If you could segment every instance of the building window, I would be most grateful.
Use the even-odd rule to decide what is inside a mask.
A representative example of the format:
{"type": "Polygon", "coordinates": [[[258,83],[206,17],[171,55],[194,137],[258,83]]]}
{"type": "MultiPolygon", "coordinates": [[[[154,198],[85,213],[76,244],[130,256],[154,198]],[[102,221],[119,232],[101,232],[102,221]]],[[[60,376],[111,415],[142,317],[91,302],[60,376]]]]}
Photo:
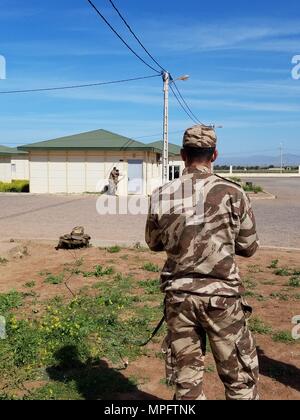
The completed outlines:
{"type": "Polygon", "coordinates": [[[169,166],[169,181],[172,181],[176,179],[179,179],[181,174],[180,173],[180,166],[174,165],[176,166],[173,165],[169,166]]]}
{"type": "Polygon", "coordinates": [[[16,174],[16,164],[11,164],[11,168],[12,174],[16,174]]]}

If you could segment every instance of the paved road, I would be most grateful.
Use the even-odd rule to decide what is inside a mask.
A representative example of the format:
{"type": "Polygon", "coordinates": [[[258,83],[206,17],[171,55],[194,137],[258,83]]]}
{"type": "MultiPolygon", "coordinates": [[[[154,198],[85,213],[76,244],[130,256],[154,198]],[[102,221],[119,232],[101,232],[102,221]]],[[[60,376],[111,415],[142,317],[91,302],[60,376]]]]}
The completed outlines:
{"type": "MultiPolygon", "coordinates": [[[[12,238],[17,239],[34,239],[57,240],[59,236],[72,230],[74,226],[83,225],[96,243],[105,245],[118,243],[123,244],[131,244],[144,241],[145,216],[116,216],[112,215],[100,216],[96,210],[96,198],[92,196],[59,196],[37,195],[0,195],[0,241],[6,241],[12,238]]],[[[263,245],[285,247],[300,247],[300,178],[282,179],[265,179],[255,179],[254,182],[264,186],[266,190],[278,196],[278,200],[263,200],[255,201],[253,205],[255,210],[260,238],[263,245]]]]}
{"type": "Polygon", "coordinates": [[[251,181],[263,186],[265,190],[277,196],[277,200],[267,200],[257,201],[253,203],[254,210],[256,215],[258,228],[261,239],[263,245],[270,245],[285,247],[296,247],[300,248],[300,178],[277,178],[273,179],[259,178],[251,181]]]}

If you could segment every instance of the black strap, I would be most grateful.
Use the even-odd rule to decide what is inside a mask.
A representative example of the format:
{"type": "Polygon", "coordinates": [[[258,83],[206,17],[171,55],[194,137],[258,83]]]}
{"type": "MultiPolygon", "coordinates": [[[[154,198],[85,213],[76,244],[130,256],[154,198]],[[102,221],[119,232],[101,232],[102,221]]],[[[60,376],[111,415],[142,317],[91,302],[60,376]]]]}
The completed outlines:
{"type": "Polygon", "coordinates": [[[159,323],[153,332],[150,337],[145,343],[141,344],[140,343],[140,347],[144,347],[149,344],[158,333],[165,321],[165,316],[164,316],[159,323]]]}

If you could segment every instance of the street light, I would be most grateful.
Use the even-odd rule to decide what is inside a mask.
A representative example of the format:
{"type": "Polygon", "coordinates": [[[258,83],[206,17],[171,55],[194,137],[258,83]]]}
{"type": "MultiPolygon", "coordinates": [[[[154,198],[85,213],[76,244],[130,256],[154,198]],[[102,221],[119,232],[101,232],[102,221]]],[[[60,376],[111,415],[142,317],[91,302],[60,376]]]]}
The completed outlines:
{"type": "Polygon", "coordinates": [[[177,81],[186,81],[191,77],[188,75],[184,75],[177,78],[173,79],[169,72],[166,71],[162,73],[162,77],[164,85],[164,116],[163,141],[164,145],[163,150],[163,170],[162,176],[163,184],[166,184],[169,180],[169,169],[168,171],[169,165],[169,140],[168,136],[169,132],[169,87],[170,83],[173,83],[177,81]]]}

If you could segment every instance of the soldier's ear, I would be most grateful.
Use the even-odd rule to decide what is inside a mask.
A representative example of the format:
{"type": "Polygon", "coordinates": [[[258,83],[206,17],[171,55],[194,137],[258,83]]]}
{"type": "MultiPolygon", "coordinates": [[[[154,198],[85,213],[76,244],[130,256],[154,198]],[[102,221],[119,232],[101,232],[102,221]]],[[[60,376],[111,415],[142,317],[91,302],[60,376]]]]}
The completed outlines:
{"type": "Polygon", "coordinates": [[[217,148],[214,153],[211,161],[212,163],[216,161],[219,155],[217,148]]]}

